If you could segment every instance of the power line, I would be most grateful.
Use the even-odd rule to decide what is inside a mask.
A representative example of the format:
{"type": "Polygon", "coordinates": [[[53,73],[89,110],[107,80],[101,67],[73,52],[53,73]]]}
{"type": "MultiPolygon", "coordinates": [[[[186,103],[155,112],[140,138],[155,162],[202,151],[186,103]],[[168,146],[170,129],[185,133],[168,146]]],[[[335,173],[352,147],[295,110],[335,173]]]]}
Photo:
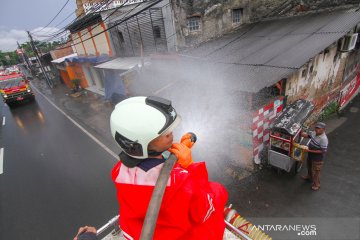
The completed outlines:
{"type": "MultiPolygon", "coordinates": [[[[143,3],[138,3],[138,4],[125,14],[122,19],[112,26],[107,28],[100,32],[96,34],[75,44],[70,44],[69,46],[57,48],[55,49],[58,50],[65,49],[71,47],[81,44],[84,42],[94,38],[99,35],[119,25],[128,20],[134,16],[125,17],[136,8],[142,4],[143,3]]],[[[151,4],[150,4],[139,12],[140,13],[148,9],[162,1],[163,0],[158,0],[156,1],[155,1],[151,4]]],[[[121,8],[127,1],[125,3],[115,9],[105,20],[107,19],[113,14],[121,8]]],[[[72,40],[73,41],[80,38],[86,34],[88,33],[86,33],[72,40]]],[[[101,24],[99,22],[99,24],[97,26],[101,24]]]]}
{"type": "Polygon", "coordinates": [[[51,24],[55,19],[62,11],[69,2],[71,0],[67,0],[65,4],[63,6],[53,18],[47,25],[39,30],[35,31],[36,32],[43,30],[45,28],[51,24]]]}
{"type": "MultiPolygon", "coordinates": [[[[67,31],[68,30],[64,27],[57,31],[48,35],[45,35],[33,34],[37,37],[47,37],[49,38],[44,41],[49,41],[53,38],[54,38],[63,33],[67,31]]],[[[95,5],[97,6],[92,6],[89,11],[91,13],[99,10],[99,9],[104,6],[95,5]]],[[[76,21],[80,19],[80,17],[84,17],[85,15],[85,10],[84,13],[83,13],[72,21],[72,22],[67,25],[69,25],[76,21]]],[[[76,12],[73,12],[62,21],[57,26],[61,24],[63,22],[73,14],[76,12]]],[[[113,1],[111,0],[106,0],[107,1],[103,4],[105,5],[109,5],[108,4],[113,1]]],[[[90,3],[93,1],[97,1],[95,0],[91,0],[90,3]]],[[[34,32],[37,32],[42,30],[38,30],[34,32]]],[[[47,32],[49,32],[48,30],[47,32]]]]}
{"type": "MultiPolygon", "coordinates": [[[[46,37],[49,38],[44,41],[50,41],[52,37],[53,38],[54,38],[67,31],[66,27],[64,27],[60,29],[53,33],[47,34],[49,35],[45,35],[33,34],[37,37],[46,37]]],[[[78,20],[85,12],[83,13],[68,24],[69,25],[78,20]]],[[[93,7],[90,9],[90,13],[92,11],[97,11],[98,9],[98,7],[94,8],[93,7]]],[[[107,0],[107,4],[110,1],[112,0],[107,0]]],[[[97,0],[92,0],[89,2],[95,1],[97,0]]],[[[71,16],[74,12],[69,15],[71,16]]],[[[69,17],[68,15],[66,19],[69,17]]],[[[66,20],[64,18],[64,20],[62,22],[66,20]]]]}
{"type": "MultiPolygon", "coordinates": [[[[51,36],[50,38],[42,41],[38,40],[36,41],[43,42],[48,42],[52,39],[57,39],[66,37],[65,35],[68,30],[64,27],[63,29],[65,30],[61,31],[60,31],[61,29],[56,33],[52,35],[43,35],[33,34],[37,37],[46,37],[51,36]]],[[[106,1],[104,4],[104,5],[94,5],[90,8],[89,13],[90,14],[96,11],[97,11],[105,5],[107,5],[106,6],[114,0],[106,0],[106,1]]],[[[77,19],[78,21],[80,16],[85,17],[85,10],[79,17],[75,19],[69,24],[67,26],[73,23],[74,23],[77,19]]],[[[62,22],[63,22],[73,14],[75,13],[73,12],[65,18],[62,22]]],[[[83,22],[80,26],[84,25],[85,22],[87,22],[83,20],[83,22]]],[[[94,1],[97,1],[95,0],[90,0],[90,3],[94,1]]],[[[38,30],[34,32],[37,32],[41,30],[38,30]]],[[[44,29],[45,27],[41,28],[44,29]]],[[[125,1],[127,2],[129,0],[125,1]]],[[[61,11],[62,10],[58,11],[61,12],[61,11]]],[[[60,24],[59,22],[58,26],[60,24]]],[[[64,5],[65,6],[67,3],[64,5]]]]}
{"type": "Polygon", "coordinates": [[[47,73],[44,68],[37,49],[33,41],[33,39],[29,31],[27,31],[29,39],[30,39],[30,44],[35,55],[39,63],[41,69],[43,73],[47,83],[50,88],[54,88],[52,87],[54,86],[52,80],[48,77],[47,73]]]}
{"type": "MultiPolygon", "coordinates": [[[[113,28],[117,26],[126,21],[132,17],[134,16],[125,17],[127,15],[142,3],[139,3],[139,4],[125,14],[125,15],[119,22],[108,28],[94,35],[93,36],[79,42],[75,44],[70,44],[69,46],[65,47],[58,48],[55,50],[65,49],[70,47],[75,46],[91,39],[113,28]]],[[[162,1],[163,0],[156,0],[158,1],[153,1],[155,2],[151,4],[146,7],[139,12],[140,13],[148,9],[162,1]]]]}
{"type": "MultiPolygon", "coordinates": [[[[115,8],[116,9],[103,20],[101,21],[104,22],[114,14],[128,2],[128,0],[126,0],[123,4],[115,8]]],[[[80,37],[82,37],[88,33],[86,32],[82,34],[80,34],[80,36],[75,37],[77,38],[72,39],[72,41],[77,40],[82,38],[80,37]]],[[[126,13],[124,17],[126,16],[132,11],[136,8],[142,4],[140,3],[138,3],[135,7],[126,13]]],[[[96,25],[94,28],[99,27],[97,26],[101,25],[101,22],[97,24],[96,25]]],[[[80,40],[83,42],[87,40],[89,39],[87,39],[85,40],[80,40]]],[[[83,23],[81,26],[80,24],[80,27],[84,25],[83,23]]],[[[85,20],[84,22],[86,22],[85,20]]]]}

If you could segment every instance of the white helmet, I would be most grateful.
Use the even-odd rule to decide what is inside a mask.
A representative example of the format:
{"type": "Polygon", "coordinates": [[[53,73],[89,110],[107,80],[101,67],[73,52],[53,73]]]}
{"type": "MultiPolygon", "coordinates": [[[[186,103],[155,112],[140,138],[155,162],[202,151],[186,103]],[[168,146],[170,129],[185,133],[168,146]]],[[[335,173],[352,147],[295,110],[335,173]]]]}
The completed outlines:
{"type": "Polygon", "coordinates": [[[164,133],[170,132],[180,123],[181,119],[172,106],[169,100],[153,96],[151,97],[134,97],[126,99],[117,104],[110,117],[110,124],[112,136],[126,154],[135,160],[133,164],[141,162],[140,159],[144,159],[149,157],[148,149],[148,145],[151,141],[164,133]]]}

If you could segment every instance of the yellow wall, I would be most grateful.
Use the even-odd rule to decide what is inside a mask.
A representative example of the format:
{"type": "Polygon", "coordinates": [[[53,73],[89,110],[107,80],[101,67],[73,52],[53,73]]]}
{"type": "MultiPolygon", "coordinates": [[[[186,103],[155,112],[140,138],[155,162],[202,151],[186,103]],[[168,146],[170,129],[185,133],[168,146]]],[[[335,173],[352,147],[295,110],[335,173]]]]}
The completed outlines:
{"type": "Polygon", "coordinates": [[[73,42],[75,48],[78,55],[85,55],[85,49],[84,49],[80,39],[77,33],[75,33],[71,35],[73,42]]]}
{"type": "Polygon", "coordinates": [[[88,56],[89,55],[96,55],[96,51],[92,40],[88,38],[91,38],[90,32],[86,29],[85,29],[81,31],[81,33],[83,44],[86,50],[88,56]],[[90,40],[87,40],[88,39],[90,40]]]}
{"type": "MultiPolygon", "coordinates": [[[[103,33],[99,35],[94,37],[94,40],[99,53],[102,54],[106,54],[110,55],[110,47],[107,38],[108,37],[104,34],[106,33],[103,33]]],[[[92,34],[93,36],[97,34],[102,31],[103,31],[103,27],[99,25],[100,26],[98,26],[92,30],[92,34]]]]}
{"type": "Polygon", "coordinates": [[[105,54],[112,56],[112,51],[111,49],[109,35],[105,32],[101,33],[107,27],[102,23],[98,23],[90,27],[82,30],[77,33],[73,33],[71,36],[76,50],[79,55],[87,56],[92,55],[96,56],[100,55],[105,54]],[[96,34],[100,34],[96,36],[96,34]]]}

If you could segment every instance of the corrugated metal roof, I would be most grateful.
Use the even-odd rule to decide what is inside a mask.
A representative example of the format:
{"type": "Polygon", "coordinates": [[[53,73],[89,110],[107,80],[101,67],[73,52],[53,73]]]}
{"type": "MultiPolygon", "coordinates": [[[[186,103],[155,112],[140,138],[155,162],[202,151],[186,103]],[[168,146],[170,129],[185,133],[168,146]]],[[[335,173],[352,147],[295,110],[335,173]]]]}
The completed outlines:
{"type": "Polygon", "coordinates": [[[308,60],[316,55],[345,35],[360,21],[360,11],[349,10],[351,11],[330,12],[269,21],[256,23],[245,26],[240,30],[235,33],[227,35],[204,44],[182,55],[185,57],[189,57],[215,64],[216,68],[238,84],[244,87],[244,91],[257,92],[263,88],[272,85],[281,79],[289,75],[305,64],[308,60]]]}
{"type": "Polygon", "coordinates": [[[135,67],[140,66],[141,66],[141,58],[139,57],[123,57],[121,58],[117,58],[112,60],[95,66],[95,68],[107,69],[122,70],[129,70],[135,67]]]}

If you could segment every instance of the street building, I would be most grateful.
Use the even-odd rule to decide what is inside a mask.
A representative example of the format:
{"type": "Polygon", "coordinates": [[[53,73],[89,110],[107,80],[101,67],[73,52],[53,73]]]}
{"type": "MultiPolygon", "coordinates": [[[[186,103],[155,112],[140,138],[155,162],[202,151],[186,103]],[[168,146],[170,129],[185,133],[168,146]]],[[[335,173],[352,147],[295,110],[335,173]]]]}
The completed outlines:
{"type": "Polygon", "coordinates": [[[65,64],[70,81],[75,78],[80,79],[81,87],[100,93],[108,100],[114,103],[131,96],[140,95],[164,95],[178,103],[198,123],[192,127],[201,131],[199,126],[207,126],[202,130],[205,137],[211,132],[221,132],[221,139],[230,139],[231,145],[226,141],[220,143],[212,137],[206,137],[209,144],[218,146],[221,151],[216,149],[201,153],[205,157],[214,156],[229,159],[230,164],[218,165],[220,169],[231,169],[235,166],[251,171],[260,163],[269,140],[269,130],[272,122],[279,114],[287,103],[291,103],[299,99],[310,100],[316,106],[306,125],[311,124],[330,108],[343,109],[358,92],[359,86],[358,68],[359,60],[359,42],[358,37],[360,17],[356,3],[350,0],[340,3],[331,0],[320,1],[310,4],[305,1],[256,1],[219,1],[203,2],[166,0],[168,1],[113,1],[104,6],[96,8],[101,2],[78,1],[78,13],[85,14],[67,28],[71,31],[72,44],[76,54],[52,61],[58,65],[65,64]],[[213,116],[210,121],[201,119],[202,112],[196,109],[209,109],[208,113],[213,116]],[[183,103],[182,98],[191,99],[197,104],[190,107],[183,103]]]}

